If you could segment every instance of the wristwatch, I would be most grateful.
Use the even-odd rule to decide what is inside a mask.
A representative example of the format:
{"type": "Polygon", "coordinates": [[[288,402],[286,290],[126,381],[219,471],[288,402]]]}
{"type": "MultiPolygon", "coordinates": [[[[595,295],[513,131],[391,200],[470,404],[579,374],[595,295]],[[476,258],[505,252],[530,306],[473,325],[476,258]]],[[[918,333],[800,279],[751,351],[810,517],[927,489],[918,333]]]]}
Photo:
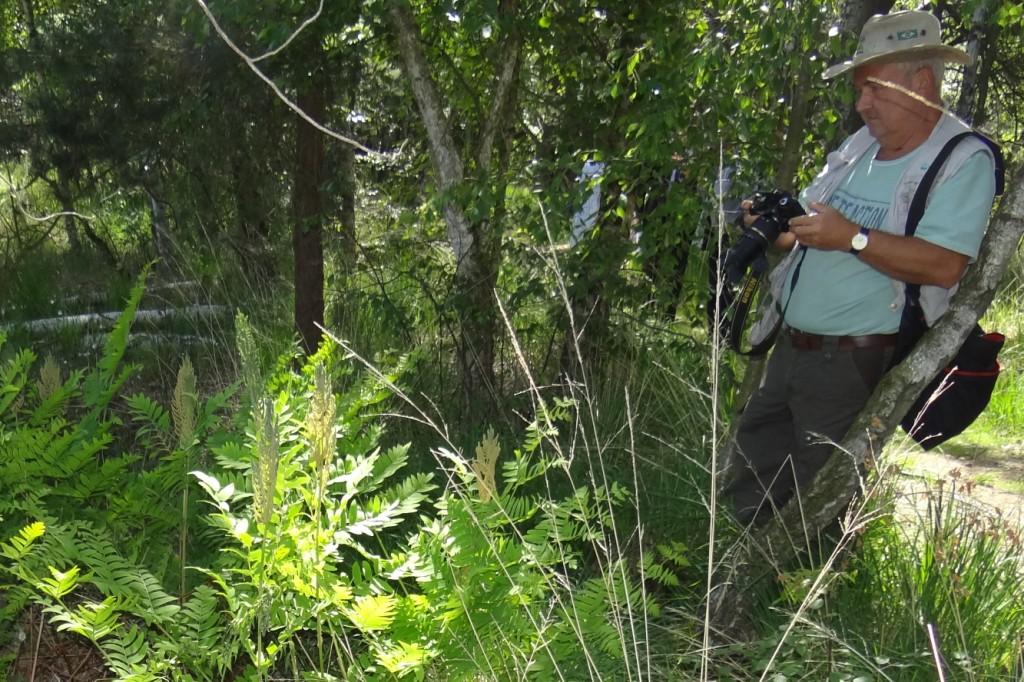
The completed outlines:
{"type": "Polygon", "coordinates": [[[858,233],[853,236],[851,240],[851,244],[850,253],[857,256],[868,246],[869,229],[867,227],[861,226],[858,233]]]}

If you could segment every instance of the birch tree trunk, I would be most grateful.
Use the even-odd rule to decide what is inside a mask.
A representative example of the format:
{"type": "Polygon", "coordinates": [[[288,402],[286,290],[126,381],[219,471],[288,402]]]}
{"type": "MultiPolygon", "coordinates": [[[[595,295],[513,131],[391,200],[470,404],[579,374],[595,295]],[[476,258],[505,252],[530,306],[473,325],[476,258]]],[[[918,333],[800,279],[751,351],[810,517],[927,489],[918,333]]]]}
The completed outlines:
{"type": "Polygon", "coordinates": [[[975,110],[975,104],[979,90],[980,58],[988,39],[988,26],[991,9],[991,0],[982,0],[976,7],[972,15],[971,27],[968,39],[967,52],[972,59],[971,64],[965,66],[961,83],[960,93],[956,108],[956,115],[969,123],[973,121],[975,110]]]}
{"type": "Polygon", "coordinates": [[[924,336],[909,356],[883,378],[870,399],[828,461],[806,490],[801,490],[800,503],[787,503],[765,527],[759,528],[756,539],[748,534],[726,559],[716,578],[716,585],[710,597],[712,627],[727,638],[745,639],[753,635],[752,608],[753,584],[765,573],[765,563],[774,566],[784,564],[795,556],[803,538],[813,537],[834,522],[860,489],[860,467],[868,458],[879,454],[905,414],[925,386],[952,358],[976,322],[988,307],[1024,233],[1024,172],[1017,171],[985,236],[978,259],[964,277],[947,313],[924,336]]]}
{"type": "MultiPolygon", "coordinates": [[[[518,84],[522,44],[520,35],[514,30],[505,36],[490,96],[490,104],[485,120],[481,122],[477,148],[468,154],[458,148],[452,136],[449,122],[421,42],[420,32],[408,1],[397,0],[388,12],[401,65],[408,80],[427,134],[432,165],[443,201],[442,212],[446,223],[448,240],[456,259],[455,286],[461,300],[458,362],[466,405],[476,412],[494,404],[493,397],[495,389],[494,354],[497,319],[494,294],[500,256],[499,250],[504,197],[504,154],[495,154],[506,142],[518,84]],[[467,180],[466,167],[473,162],[476,182],[490,183],[495,204],[482,219],[471,220],[459,191],[467,180]]],[[[516,0],[507,0],[501,4],[501,11],[510,18],[517,8],[516,0]]]]}

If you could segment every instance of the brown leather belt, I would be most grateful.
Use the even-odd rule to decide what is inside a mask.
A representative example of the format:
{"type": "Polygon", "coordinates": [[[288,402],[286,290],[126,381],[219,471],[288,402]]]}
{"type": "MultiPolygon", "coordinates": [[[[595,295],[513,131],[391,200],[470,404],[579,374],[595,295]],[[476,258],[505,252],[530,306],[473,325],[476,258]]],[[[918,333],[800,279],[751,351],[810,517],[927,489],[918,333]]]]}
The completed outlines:
{"type": "Polygon", "coordinates": [[[820,350],[825,347],[831,347],[845,351],[853,350],[859,348],[875,348],[895,346],[898,334],[872,334],[856,336],[830,336],[807,333],[791,328],[786,331],[793,347],[800,350],[820,350]]]}

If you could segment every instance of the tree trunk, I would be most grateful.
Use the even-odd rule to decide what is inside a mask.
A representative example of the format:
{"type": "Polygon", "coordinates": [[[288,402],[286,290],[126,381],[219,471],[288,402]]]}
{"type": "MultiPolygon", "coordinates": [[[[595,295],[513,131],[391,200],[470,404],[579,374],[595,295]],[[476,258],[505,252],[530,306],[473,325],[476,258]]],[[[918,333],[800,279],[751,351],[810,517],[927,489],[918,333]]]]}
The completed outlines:
{"type": "MultiPolygon", "coordinates": [[[[494,298],[500,253],[501,216],[504,194],[504,167],[493,168],[494,148],[504,146],[514,106],[521,56],[521,38],[514,30],[505,37],[494,85],[490,93],[490,111],[482,123],[474,158],[477,182],[491,185],[496,201],[486,217],[474,222],[467,216],[466,207],[456,195],[465,178],[466,162],[455,144],[448,119],[421,43],[420,33],[408,2],[400,0],[390,9],[389,16],[401,65],[408,80],[427,134],[431,160],[443,200],[442,209],[447,228],[448,240],[456,258],[455,287],[460,316],[460,334],[458,363],[466,406],[478,416],[487,417],[495,408],[496,379],[494,369],[494,352],[498,318],[494,298]]],[[[515,0],[507,0],[500,6],[507,14],[515,8],[515,0]]]]}
{"type": "MultiPolygon", "coordinates": [[[[320,344],[321,332],[318,326],[324,324],[324,266],[322,236],[322,223],[323,205],[321,191],[324,168],[324,139],[322,134],[302,119],[298,119],[296,137],[296,167],[292,198],[293,224],[294,284],[295,293],[294,310],[295,325],[304,351],[308,354],[315,353],[320,344]]],[[[313,76],[303,83],[297,98],[297,105],[315,121],[324,121],[326,107],[321,70],[316,68],[313,76]]]]}
{"type": "Polygon", "coordinates": [[[979,66],[980,58],[988,42],[991,7],[991,0],[984,0],[976,6],[972,16],[972,23],[968,39],[967,52],[972,58],[972,63],[964,67],[960,93],[956,108],[956,115],[969,123],[973,122],[975,107],[980,87],[979,78],[980,73],[979,66]]]}
{"type": "MultiPolygon", "coordinates": [[[[841,16],[841,29],[855,44],[864,25],[874,14],[886,14],[891,10],[894,4],[894,0],[847,0],[844,4],[841,16]]],[[[862,126],[862,120],[852,104],[844,121],[843,130],[850,135],[862,126]]],[[[843,55],[844,59],[853,54],[853,48],[851,44],[849,55],[843,55]]]]}
{"type": "Polygon", "coordinates": [[[158,267],[166,273],[176,272],[171,236],[167,221],[166,203],[159,197],[156,191],[144,185],[142,190],[146,193],[150,205],[151,235],[154,251],[158,261],[158,267]]]}
{"type": "Polygon", "coordinates": [[[83,249],[76,221],[76,213],[71,194],[70,185],[63,172],[58,171],[58,181],[49,183],[60,205],[65,234],[71,254],[77,256],[81,254],[83,249]]]}
{"type": "Polygon", "coordinates": [[[801,149],[809,114],[810,85],[812,78],[820,78],[816,64],[804,59],[801,63],[790,97],[791,105],[787,127],[775,176],[775,187],[793,193],[796,171],[801,159],[801,149]],[[813,73],[811,66],[815,66],[813,73]]]}
{"type": "Polygon", "coordinates": [[[977,129],[987,123],[987,100],[998,47],[997,42],[1000,30],[999,24],[990,18],[986,27],[986,34],[984,38],[981,56],[981,62],[975,82],[976,91],[970,120],[977,129]]]}
{"type": "Polygon", "coordinates": [[[356,226],[356,201],[357,183],[355,171],[355,149],[350,145],[341,145],[339,151],[340,159],[340,223],[341,256],[342,266],[346,276],[352,273],[355,269],[357,249],[356,226]]]}
{"type": "Polygon", "coordinates": [[[951,360],[968,334],[990,303],[1024,232],[1024,172],[1019,171],[1011,183],[987,232],[977,261],[964,277],[947,313],[924,336],[908,357],[884,377],[836,450],[806,490],[801,490],[801,501],[787,503],[768,524],[758,530],[756,539],[749,536],[735,548],[716,577],[716,585],[711,596],[711,617],[713,628],[726,637],[744,639],[753,636],[752,603],[754,585],[765,572],[766,561],[771,567],[784,564],[795,556],[800,539],[814,536],[834,522],[859,491],[860,467],[871,457],[879,453],[926,384],[951,360]]]}

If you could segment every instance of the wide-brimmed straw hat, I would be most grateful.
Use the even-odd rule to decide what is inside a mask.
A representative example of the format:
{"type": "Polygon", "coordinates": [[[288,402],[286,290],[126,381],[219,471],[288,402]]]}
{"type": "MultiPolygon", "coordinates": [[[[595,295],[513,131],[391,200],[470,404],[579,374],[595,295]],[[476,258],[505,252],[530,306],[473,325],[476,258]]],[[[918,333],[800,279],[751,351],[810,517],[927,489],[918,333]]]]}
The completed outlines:
{"type": "Polygon", "coordinates": [[[901,11],[885,15],[875,15],[868,20],[862,29],[857,49],[852,59],[829,67],[823,74],[824,79],[830,79],[863,64],[876,62],[907,61],[940,58],[947,62],[970,64],[972,59],[966,52],[958,48],[942,44],[939,19],[927,11],[901,11]]]}

